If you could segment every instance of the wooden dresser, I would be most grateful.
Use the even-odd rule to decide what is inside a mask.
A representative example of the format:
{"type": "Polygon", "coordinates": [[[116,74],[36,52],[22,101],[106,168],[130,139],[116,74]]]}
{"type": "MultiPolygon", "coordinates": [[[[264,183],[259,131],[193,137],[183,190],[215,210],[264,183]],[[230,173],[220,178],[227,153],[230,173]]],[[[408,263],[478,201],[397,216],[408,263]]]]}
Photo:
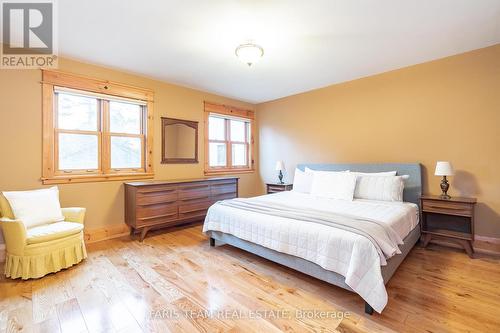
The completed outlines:
{"type": "Polygon", "coordinates": [[[139,230],[141,242],[149,231],[153,228],[178,225],[198,220],[203,220],[209,207],[216,201],[238,197],[238,178],[233,176],[228,178],[207,178],[171,181],[150,181],[125,183],[125,222],[131,227],[131,236],[139,230]]]}

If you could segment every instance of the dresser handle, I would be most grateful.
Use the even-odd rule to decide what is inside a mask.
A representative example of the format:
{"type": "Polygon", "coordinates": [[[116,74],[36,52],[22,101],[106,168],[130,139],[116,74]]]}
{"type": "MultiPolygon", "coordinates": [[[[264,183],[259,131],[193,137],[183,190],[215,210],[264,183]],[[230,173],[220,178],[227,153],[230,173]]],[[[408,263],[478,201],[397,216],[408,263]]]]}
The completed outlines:
{"type": "Polygon", "coordinates": [[[179,199],[179,200],[184,202],[189,201],[204,199],[209,199],[210,197],[209,193],[208,195],[202,195],[194,197],[186,198],[179,199]]]}
{"type": "Polygon", "coordinates": [[[201,208],[193,209],[181,212],[180,214],[184,214],[196,212],[201,211],[207,210],[208,208],[208,207],[206,208],[201,208]]]}
{"type": "Polygon", "coordinates": [[[148,217],[140,218],[137,219],[141,220],[148,220],[160,218],[168,217],[172,216],[177,215],[177,212],[172,212],[174,213],[160,215],[148,217]]]}
{"type": "Polygon", "coordinates": [[[177,191],[174,189],[163,189],[165,190],[156,191],[142,192],[138,192],[141,194],[145,196],[156,196],[164,194],[171,193],[177,191]]]}
{"type": "Polygon", "coordinates": [[[169,204],[173,203],[177,201],[177,199],[168,199],[170,200],[160,201],[162,202],[146,203],[138,204],[136,205],[142,207],[146,206],[161,205],[165,204],[169,204]]]}
{"type": "Polygon", "coordinates": [[[194,186],[180,187],[179,190],[182,191],[190,191],[194,189],[205,188],[209,191],[210,185],[206,184],[204,185],[198,185],[194,186]]]}

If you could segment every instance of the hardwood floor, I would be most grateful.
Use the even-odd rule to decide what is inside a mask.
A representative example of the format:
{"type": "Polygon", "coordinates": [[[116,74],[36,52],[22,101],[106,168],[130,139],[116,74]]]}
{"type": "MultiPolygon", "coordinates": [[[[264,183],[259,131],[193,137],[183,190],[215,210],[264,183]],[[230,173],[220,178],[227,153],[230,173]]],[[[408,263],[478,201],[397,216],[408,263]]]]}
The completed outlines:
{"type": "Polygon", "coordinates": [[[415,247],[388,284],[389,302],[382,315],[367,316],[363,312],[363,302],[359,296],[227,245],[211,248],[199,225],[151,234],[142,244],[127,237],[88,245],[89,258],[79,265],[41,279],[25,281],[0,278],[0,332],[198,332],[392,332],[495,332],[500,328],[500,258],[486,257],[471,260],[461,251],[432,245],[426,249],[415,247]]]}

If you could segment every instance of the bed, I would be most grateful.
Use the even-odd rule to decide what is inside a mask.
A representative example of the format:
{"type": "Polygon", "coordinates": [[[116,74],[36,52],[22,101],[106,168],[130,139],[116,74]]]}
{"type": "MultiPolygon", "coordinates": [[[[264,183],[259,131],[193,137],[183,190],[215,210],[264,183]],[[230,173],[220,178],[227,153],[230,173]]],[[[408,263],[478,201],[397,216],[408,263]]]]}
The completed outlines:
{"type": "Polygon", "coordinates": [[[210,238],[210,245],[225,243],[244,250],[358,294],[365,300],[365,312],[371,314],[375,311],[381,313],[387,303],[386,284],[420,237],[418,205],[422,187],[420,164],[401,164],[386,163],[382,164],[301,164],[296,167],[304,172],[305,168],[321,171],[337,171],[380,172],[396,170],[398,175],[408,175],[403,192],[403,202],[387,202],[357,199],[349,201],[312,197],[308,194],[293,192],[282,192],[244,200],[263,207],[284,203],[295,208],[304,215],[285,216],[268,213],[264,210],[244,211],[238,206],[225,205],[221,203],[213,205],[208,211],[203,230],[210,238]],[[385,261],[368,237],[351,232],[347,229],[338,229],[332,226],[307,222],[308,215],[314,211],[327,211],[333,214],[347,214],[365,219],[371,219],[388,224],[400,240],[397,252],[385,261]],[[305,216],[302,219],[295,216],[305,216]]]}

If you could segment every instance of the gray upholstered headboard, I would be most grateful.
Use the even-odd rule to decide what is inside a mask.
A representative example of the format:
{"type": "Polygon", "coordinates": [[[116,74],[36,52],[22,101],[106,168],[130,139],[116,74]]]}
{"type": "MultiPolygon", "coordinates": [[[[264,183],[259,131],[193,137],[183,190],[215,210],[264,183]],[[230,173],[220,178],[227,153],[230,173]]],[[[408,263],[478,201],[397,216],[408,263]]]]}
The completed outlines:
{"type": "Polygon", "coordinates": [[[362,172],[372,172],[397,171],[397,175],[409,175],[409,179],[405,180],[405,186],[403,194],[403,201],[410,202],[420,205],[420,197],[422,193],[422,186],[421,165],[418,163],[403,164],[395,163],[351,164],[348,163],[344,164],[308,164],[306,163],[297,165],[297,168],[303,171],[307,167],[313,170],[330,171],[341,171],[346,170],[362,172]]]}

